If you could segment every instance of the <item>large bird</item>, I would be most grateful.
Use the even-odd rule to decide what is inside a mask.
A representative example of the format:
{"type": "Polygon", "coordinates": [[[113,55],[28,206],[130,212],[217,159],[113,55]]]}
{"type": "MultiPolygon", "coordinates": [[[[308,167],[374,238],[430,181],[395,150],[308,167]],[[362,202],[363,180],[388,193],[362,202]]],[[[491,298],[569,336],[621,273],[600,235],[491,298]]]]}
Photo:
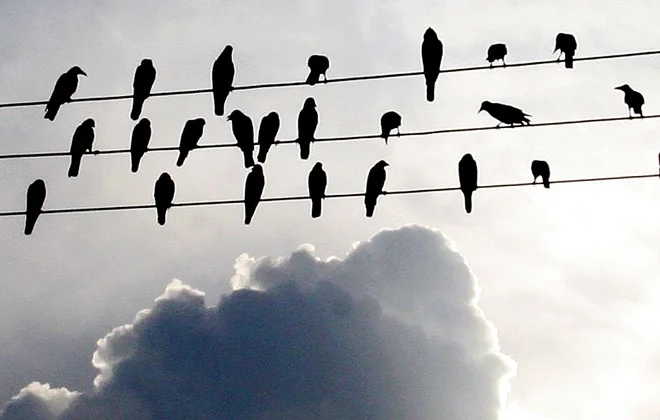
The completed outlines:
{"type": "Polygon", "coordinates": [[[326,56],[320,55],[313,55],[309,57],[307,64],[310,70],[310,72],[305,82],[310,85],[314,85],[320,81],[320,76],[323,75],[324,82],[327,82],[327,78],[326,73],[329,68],[330,64],[329,60],[326,56]]]}
{"type": "Polygon", "coordinates": [[[562,52],[564,54],[565,60],[565,68],[573,68],[573,61],[574,57],[577,47],[577,42],[575,38],[572,34],[560,33],[556,36],[555,49],[553,53],[560,51],[557,61],[560,61],[562,52]]]}
{"type": "Polygon", "coordinates": [[[550,169],[548,163],[545,161],[538,160],[534,160],[531,165],[531,170],[534,177],[533,183],[536,184],[536,179],[541,176],[543,184],[545,188],[550,188],[550,183],[549,179],[550,175],[550,169]]]}
{"type": "Polygon", "coordinates": [[[245,168],[248,168],[254,165],[253,150],[254,152],[254,130],[252,121],[249,117],[239,110],[233,110],[227,118],[232,124],[232,132],[243,154],[245,168]]]}
{"type": "Polygon", "coordinates": [[[310,97],[305,100],[303,107],[298,116],[298,137],[296,141],[299,143],[300,149],[300,157],[304,160],[309,158],[310,152],[310,144],[315,141],[314,135],[319,121],[318,113],[317,113],[315,100],[310,97]]]}
{"type": "Polygon", "coordinates": [[[309,173],[308,180],[308,190],[312,202],[311,217],[313,218],[317,218],[321,216],[322,208],[322,200],[326,197],[327,177],[321,162],[317,162],[309,173]]]}
{"type": "Polygon", "coordinates": [[[132,132],[130,148],[131,162],[131,170],[134,174],[138,171],[140,162],[141,159],[148,150],[148,146],[151,138],[152,130],[150,120],[146,118],[142,118],[135,126],[132,132]]]}
{"type": "Polygon", "coordinates": [[[88,118],[79,125],[76,129],[73,136],[70,151],[71,157],[71,161],[68,173],[69,178],[78,176],[82,157],[86,152],[92,152],[92,147],[95,136],[94,130],[95,122],[92,118],[88,118]]]}
{"type": "Polygon", "coordinates": [[[434,97],[435,85],[440,72],[440,68],[443,54],[443,44],[438,38],[436,33],[433,29],[429,27],[424,34],[421,50],[423,69],[427,90],[427,99],[430,103],[434,101],[434,97]]]}
{"type": "Polygon", "coordinates": [[[157,220],[159,225],[164,225],[166,222],[166,214],[168,209],[172,206],[175,190],[175,184],[171,177],[167,172],[163,172],[155,183],[154,192],[154,196],[157,213],[157,220]]]}
{"type": "Polygon", "coordinates": [[[225,103],[229,94],[233,88],[232,86],[235,73],[235,69],[232,59],[233,46],[227,45],[221,53],[214,63],[212,71],[212,86],[214,105],[214,114],[221,117],[224,113],[224,109],[225,103]]]}
{"type": "Polygon", "coordinates": [[[385,167],[389,165],[385,160],[381,160],[370,169],[367,179],[366,189],[364,202],[366,210],[366,217],[372,217],[377,203],[377,199],[379,195],[383,194],[383,189],[386,178],[386,174],[385,167]]]}
{"type": "Polygon", "coordinates": [[[198,142],[202,136],[205,124],[205,120],[202,118],[188,120],[185,124],[180,139],[178,159],[176,163],[177,166],[182,166],[190,151],[197,147],[198,142]]]}
{"type": "Polygon", "coordinates": [[[615,88],[624,92],[624,102],[628,105],[629,117],[632,118],[631,109],[637,114],[643,117],[642,108],[643,103],[644,105],[644,98],[642,94],[638,92],[633,90],[627,83],[623,85],[615,88]]]}
{"type": "Polygon", "coordinates": [[[53,121],[55,118],[61,105],[71,101],[71,97],[76,90],[78,85],[78,75],[88,76],[79,66],[74,66],[58,78],[51,96],[46,106],[46,110],[44,118],[53,121]]]}
{"type": "Polygon", "coordinates": [[[252,168],[251,172],[247,175],[245,186],[244,206],[245,212],[245,217],[244,224],[250,224],[262,195],[265,185],[265,179],[262,167],[260,164],[255,164],[252,168]]]}
{"type": "Polygon", "coordinates": [[[386,145],[390,133],[392,129],[397,129],[397,135],[400,135],[399,127],[400,127],[402,120],[401,116],[397,112],[393,111],[388,111],[382,115],[380,122],[381,130],[381,137],[384,138],[386,145]]]}
{"type": "Polygon", "coordinates": [[[477,188],[477,165],[471,154],[466,154],[460,159],[458,167],[460,188],[464,196],[465,206],[466,213],[471,213],[472,209],[472,194],[477,188]]]}
{"type": "Polygon", "coordinates": [[[268,152],[271,146],[275,143],[276,137],[280,127],[280,119],[278,114],[274,111],[263,117],[260,123],[258,135],[259,152],[258,153],[257,160],[262,163],[265,163],[268,152]]]}
{"type": "Polygon", "coordinates": [[[156,76],[156,72],[151,59],[143,59],[140,64],[136,69],[133,84],[133,99],[131,112],[130,116],[132,120],[137,121],[140,116],[144,102],[150,95],[156,76]]]}
{"type": "Polygon", "coordinates": [[[513,127],[514,124],[529,125],[531,121],[527,117],[531,117],[531,115],[525,113],[521,110],[512,106],[498,103],[494,103],[487,101],[483,101],[478,112],[485,111],[489,113],[494,118],[501,122],[496,127],[500,127],[501,123],[508,124],[513,127]]]}
{"type": "Polygon", "coordinates": [[[498,44],[493,44],[488,48],[486,60],[490,63],[490,68],[494,67],[493,66],[493,62],[497,60],[501,60],[504,68],[506,65],[504,58],[508,53],[506,45],[502,43],[496,43],[498,44]]]}
{"type": "Polygon", "coordinates": [[[41,179],[37,179],[27,188],[26,217],[24,232],[25,235],[31,235],[37,220],[42,211],[42,207],[46,197],[46,189],[45,182],[41,179]]]}

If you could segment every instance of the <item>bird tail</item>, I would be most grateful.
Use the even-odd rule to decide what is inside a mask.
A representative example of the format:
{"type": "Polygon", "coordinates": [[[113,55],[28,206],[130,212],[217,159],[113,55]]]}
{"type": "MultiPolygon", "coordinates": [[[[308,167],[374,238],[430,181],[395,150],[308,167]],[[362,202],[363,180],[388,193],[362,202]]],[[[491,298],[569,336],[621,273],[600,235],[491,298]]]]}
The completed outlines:
{"type": "Polygon", "coordinates": [[[60,105],[56,103],[49,103],[46,108],[46,112],[44,118],[50,120],[50,121],[54,121],[60,107],[60,105]]]}
{"type": "Polygon", "coordinates": [[[299,138],[298,142],[300,146],[300,155],[301,159],[305,160],[309,158],[310,152],[310,142],[308,141],[301,141],[299,138]]]}
{"type": "Polygon", "coordinates": [[[214,108],[214,112],[216,116],[222,116],[225,112],[224,108],[226,100],[228,96],[228,92],[219,92],[214,90],[213,92],[214,108]]]}
{"type": "Polygon", "coordinates": [[[188,155],[188,151],[181,150],[179,154],[178,159],[176,163],[177,166],[182,166],[185,160],[188,155]]]}
{"type": "Polygon", "coordinates": [[[428,102],[433,102],[434,100],[434,94],[435,86],[435,82],[427,82],[427,94],[426,92],[428,102]]]}
{"type": "Polygon", "coordinates": [[[306,80],[306,83],[310,85],[313,85],[319,82],[320,77],[320,73],[314,71],[310,71],[310,72],[306,80]]]}
{"type": "Polygon", "coordinates": [[[317,218],[321,216],[322,208],[322,199],[321,200],[320,198],[312,200],[311,218],[317,218]]]}
{"type": "Polygon", "coordinates": [[[138,172],[140,161],[141,157],[137,156],[132,156],[131,163],[131,171],[134,173],[138,172]]]}
{"type": "Polygon", "coordinates": [[[133,100],[132,110],[131,111],[130,118],[135,121],[139,118],[142,111],[143,105],[146,98],[136,97],[134,97],[133,100]]]}
{"type": "Polygon", "coordinates": [[[382,130],[381,137],[384,138],[385,142],[386,145],[387,143],[389,134],[387,130],[384,127],[382,130]]]}
{"type": "Polygon", "coordinates": [[[550,184],[549,179],[548,177],[543,177],[543,186],[546,188],[550,188],[550,184]]]}
{"type": "Polygon", "coordinates": [[[35,214],[29,213],[26,214],[26,219],[24,233],[26,235],[30,235],[33,231],[35,225],[39,214],[37,213],[35,214]]]}
{"type": "Polygon", "coordinates": [[[573,68],[573,54],[572,54],[568,53],[570,54],[565,54],[565,67],[571,69],[569,68],[573,68]]]}
{"type": "Polygon", "coordinates": [[[243,152],[244,160],[244,164],[245,168],[249,168],[255,165],[255,164],[252,152],[246,151],[243,152]]]}
{"type": "Polygon", "coordinates": [[[68,177],[77,177],[79,173],[80,165],[82,156],[72,156],[70,166],[68,172],[68,177]]]}
{"type": "Polygon", "coordinates": [[[158,207],[157,210],[157,218],[158,224],[162,226],[163,225],[166,223],[166,216],[167,208],[165,207],[158,207]]]}
{"type": "Polygon", "coordinates": [[[471,213],[472,209],[472,192],[470,191],[468,192],[464,192],[465,209],[467,213],[471,213]]]}
{"type": "Polygon", "coordinates": [[[373,215],[376,203],[375,201],[365,199],[366,217],[372,217],[373,215]]]}
{"type": "Polygon", "coordinates": [[[256,208],[250,208],[246,206],[245,211],[245,216],[244,223],[247,225],[249,225],[255,212],[256,208]]]}
{"type": "Polygon", "coordinates": [[[258,154],[257,159],[260,163],[265,163],[267,155],[269,149],[268,147],[260,146],[258,154]]]}

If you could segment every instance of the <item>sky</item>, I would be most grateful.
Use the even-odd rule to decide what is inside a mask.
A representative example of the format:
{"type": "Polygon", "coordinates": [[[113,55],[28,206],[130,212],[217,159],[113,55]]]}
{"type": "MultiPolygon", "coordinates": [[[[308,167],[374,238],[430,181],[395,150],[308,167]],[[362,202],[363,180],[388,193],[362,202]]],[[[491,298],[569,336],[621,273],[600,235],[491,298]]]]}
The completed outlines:
{"type": "MultiPolygon", "coordinates": [[[[164,227],[156,223],[156,210],[42,215],[32,236],[23,236],[23,217],[1,218],[0,371],[0,419],[176,418],[463,419],[599,420],[658,419],[660,386],[660,289],[656,284],[660,267],[658,180],[648,179],[475,191],[473,213],[465,214],[460,192],[380,197],[373,218],[366,218],[360,198],[325,200],[322,218],[310,219],[308,202],[261,203],[250,226],[244,226],[241,205],[173,208],[164,227]]],[[[484,65],[489,44],[506,42],[508,63],[551,59],[556,33],[567,32],[578,38],[577,57],[658,49],[660,6],[648,1],[354,1],[349,3],[308,1],[218,3],[209,1],[64,1],[40,4],[6,0],[0,6],[0,25],[5,29],[0,47],[0,102],[47,100],[58,76],[76,64],[90,76],[81,80],[76,97],[130,93],[134,71],[143,58],[151,58],[158,73],[154,91],[209,88],[211,66],[226,44],[234,46],[235,85],[305,80],[309,55],[322,53],[330,58],[329,78],[421,70],[420,45],[424,31],[432,26],[444,44],[443,68],[484,65]]],[[[427,102],[421,77],[232,92],[226,109],[240,109],[256,123],[274,109],[281,115],[280,138],[295,139],[297,114],[308,96],[315,99],[320,118],[318,137],[378,133],[381,113],[394,109],[402,115],[401,132],[496,125],[491,116],[476,112],[484,99],[518,106],[535,122],[627,116],[622,93],[612,88],[626,83],[646,96],[645,115],[655,114],[660,56],[576,63],[570,71],[563,64],[440,74],[434,103],[427,102]]],[[[320,160],[328,175],[328,193],[362,192],[369,168],[382,159],[388,161],[386,190],[458,186],[457,164],[469,152],[478,163],[480,184],[531,182],[531,160],[547,160],[554,179],[653,173],[658,170],[656,120],[652,120],[460,133],[435,136],[313,144],[310,160],[300,161],[296,145],[274,146],[265,165],[265,197],[306,194],[307,172],[320,160]]],[[[0,211],[24,210],[27,185],[41,177],[49,188],[45,208],[150,204],[155,180],[166,170],[176,182],[175,202],[242,198],[246,172],[238,149],[193,150],[183,166],[175,167],[176,152],[147,153],[137,174],[131,173],[128,155],[84,156],[78,178],[67,178],[67,157],[1,161],[0,211]]],[[[0,154],[68,150],[74,129],[90,116],[96,120],[96,149],[128,148],[131,130],[130,101],[64,104],[54,122],[43,119],[43,106],[0,110],[3,139],[0,154]]],[[[201,117],[208,121],[200,144],[233,142],[229,122],[214,115],[210,94],[149,98],[142,113],[153,122],[152,146],[176,146],[185,120],[201,117]]]]}

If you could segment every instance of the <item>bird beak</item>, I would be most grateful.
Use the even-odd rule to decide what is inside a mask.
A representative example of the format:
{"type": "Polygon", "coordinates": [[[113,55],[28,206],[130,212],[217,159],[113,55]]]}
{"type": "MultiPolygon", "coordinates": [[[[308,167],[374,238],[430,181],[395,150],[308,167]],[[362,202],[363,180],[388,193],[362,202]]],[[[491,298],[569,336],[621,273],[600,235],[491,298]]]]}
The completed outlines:
{"type": "Polygon", "coordinates": [[[86,76],[87,78],[87,74],[82,70],[81,69],[80,74],[86,76]]]}
{"type": "Polygon", "coordinates": [[[479,111],[478,112],[479,114],[482,110],[483,112],[483,107],[480,107],[479,111]]]}
{"type": "Polygon", "coordinates": [[[622,87],[623,86],[618,86],[620,87],[616,87],[613,89],[618,90],[623,90],[622,87]]]}

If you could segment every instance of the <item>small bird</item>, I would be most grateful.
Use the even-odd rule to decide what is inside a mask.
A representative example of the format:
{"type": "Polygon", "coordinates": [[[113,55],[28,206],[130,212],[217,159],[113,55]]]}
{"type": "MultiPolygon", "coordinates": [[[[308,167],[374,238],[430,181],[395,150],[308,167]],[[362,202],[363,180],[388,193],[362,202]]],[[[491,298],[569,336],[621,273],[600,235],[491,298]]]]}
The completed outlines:
{"type": "Polygon", "coordinates": [[[471,154],[465,154],[459,162],[458,168],[459,172],[459,178],[460,188],[464,196],[465,204],[465,209],[467,213],[471,213],[472,209],[472,194],[477,188],[477,165],[471,154]]]}
{"type": "Polygon", "coordinates": [[[235,73],[235,68],[232,59],[233,46],[227,45],[221,53],[214,63],[212,71],[212,86],[214,105],[214,114],[221,117],[224,113],[224,109],[225,103],[229,94],[233,89],[233,81],[235,73]]]}
{"type": "Polygon", "coordinates": [[[540,176],[542,179],[543,184],[545,188],[550,188],[550,183],[549,179],[550,175],[550,169],[548,163],[545,161],[538,160],[534,160],[531,165],[531,170],[534,177],[533,183],[536,184],[536,179],[540,176]]]}
{"type": "Polygon", "coordinates": [[[498,103],[492,103],[488,101],[483,101],[478,112],[485,111],[489,113],[494,118],[500,121],[497,126],[498,128],[502,123],[509,124],[512,128],[514,124],[529,125],[531,121],[527,117],[531,117],[531,115],[525,113],[521,110],[512,106],[498,103]]]}
{"type": "Polygon", "coordinates": [[[623,85],[615,88],[614,89],[623,91],[625,95],[624,96],[624,102],[628,105],[629,117],[632,118],[631,109],[637,114],[643,118],[642,107],[644,103],[644,98],[642,94],[638,92],[633,90],[627,83],[623,85]]]}
{"type": "Polygon", "coordinates": [[[565,60],[565,68],[573,68],[573,61],[574,57],[577,47],[577,43],[575,38],[572,34],[559,33],[556,37],[555,49],[553,53],[560,51],[557,61],[560,61],[562,52],[564,54],[565,60]]]}
{"type": "Polygon", "coordinates": [[[254,130],[252,121],[249,117],[239,110],[233,110],[227,118],[232,124],[232,131],[240,149],[243,153],[244,159],[244,165],[246,169],[254,165],[253,150],[254,152],[254,130]]]}
{"type": "Polygon", "coordinates": [[[182,166],[190,151],[196,148],[199,141],[203,134],[205,123],[204,118],[190,119],[185,124],[180,139],[178,159],[176,163],[177,166],[182,166]]]}
{"type": "Polygon", "coordinates": [[[262,195],[265,185],[265,179],[262,166],[259,164],[255,164],[252,168],[251,172],[247,175],[245,186],[244,208],[245,210],[245,220],[244,222],[247,226],[251,221],[262,195]]]}
{"type": "Polygon", "coordinates": [[[317,113],[315,100],[310,97],[305,100],[303,107],[298,116],[298,137],[296,141],[300,146],[300,157],[304,160],[308,159],[310,154],[310,144],[315,141],[314,135],[319,121],[318,113],[317,113]]]}
{"type": "Polygon", "coordinates": [[[276,137],[280,127],[280,119],[278,114],[274,111],[263,117],[260,123],[258,135],[259,152],[257,158],[260,163],[265,163],[268,151],[275,142],[276,137]]]}
{"type": "Polygon", "coordinates": [[[322,201],[326,196],[325,192],[327,185],[327,176],[322,166],[322,162],[317,162],[309,173],[308,180],[308,190],[312,202],[311,217],[313,218],[317,218],[321,216],[322,208],[322,201]]]}
{"type": "Polygon", "coordinates": [[[71,157],[71,161],[68,173],[69,178],[78,176],[82,157],[86,151],[92,153],[92,147],[95,136],[94,130],[95,122],[93,118],[88,118],[77,127],[73,135],[70,151],[71,157]]]}
{"type": "Polygon", "coordinates": [[[508,53],[506,45],[502,43],[496,43],[498,44],[493,44],[488,48],[486,60],[490,63],[490,68],[493,68],[493,62],[497,60],[502,60],[503,67],[506,67],[506,64],[504,58],[508,53]]]}
{"type": "Polygon", "coordinates": [[[37,220],[42,211],[42,207],[46,197],[46,189],[45,182],[41,179],[37,179],[27,188],[26,217],[24,232],[25,235],[29,235],[32,233],[37,220]]]}
{"type": "Polygon", "coordinates": [[[314,85],[320,81],[320,76],[323,75],[324,82],[327,82],[327,78],[326,73],[329,68],[330,64],[329,60],[326,56],[320,55],[313,55],[309,57],[307,64],[310,70],[310,72],[305,82],[310,85],[314,85]]]}
{"type": "Polygon", "coordinates": [[[386,177],[385,167],[389,165],[385,160],[381,160],[370,169],[367,179],[366,189],[364,202],[366,210],[366,217],[372,217],[377,201],[378,195],[384,194],[383,189],[385,183],[386,177]]]}
{"type": "Polygon", "coordinates": [[[425,79],[427,90],[427,99],[430,103],[434,101],[434,95],[435,85],[440,72],[440,68],[443,54],[443,44],[438,38],[436,33],[433,29],[429,27],[424,34],[421,51],[422,56],[423,72],[425,79]]]}
{"type": "Polygon", "coordinates": [[[140,65],[136,68],[133,85],[133,102],[130,116],[132,120],[137,121],[140,116],[144,102],[150,95],[156,76],[156,72],[151,59],[143,59],[140,65]]]}
{"type": "Polygon", "coordinates": [[[154,196],[157,213],[157,220],[159,225],[164,225],[166,222],[166,214],[168,209],[172,206],[175,190],[175,184],[171,177],[167,172],[163,172],[155,183],[154,192],[154,196]]]}
{"type": "Polygon", "coordinates": [[[150,120],[146,118],[142,118],[136,125],[133,130],[131,138],[130,152],[131,158],[131,170],[134,174],[138,171],[141,158],[142,158],[147,151],[152,133],[150,120]]]}
{"type": "Polygon", "coordinates": [[[382,115],[380,122],[381,130],[381,137],[384,138],[386,145],[390,133],[392,129],[397,129],[397,136],[401,135],[399,129],[402,121],[401,117],[397,112],[393,111],[388,111],[382,115]]]}
{"type": "Polygon", "coordinates": [[[88,76],[79,66],[74,66],[58,78],[51,96],[46,106],[46,110],[44,118],[53,122],[61,105],[71,101],[71,97],[76,90],[78,85],[78,75],[88,76]]]}

